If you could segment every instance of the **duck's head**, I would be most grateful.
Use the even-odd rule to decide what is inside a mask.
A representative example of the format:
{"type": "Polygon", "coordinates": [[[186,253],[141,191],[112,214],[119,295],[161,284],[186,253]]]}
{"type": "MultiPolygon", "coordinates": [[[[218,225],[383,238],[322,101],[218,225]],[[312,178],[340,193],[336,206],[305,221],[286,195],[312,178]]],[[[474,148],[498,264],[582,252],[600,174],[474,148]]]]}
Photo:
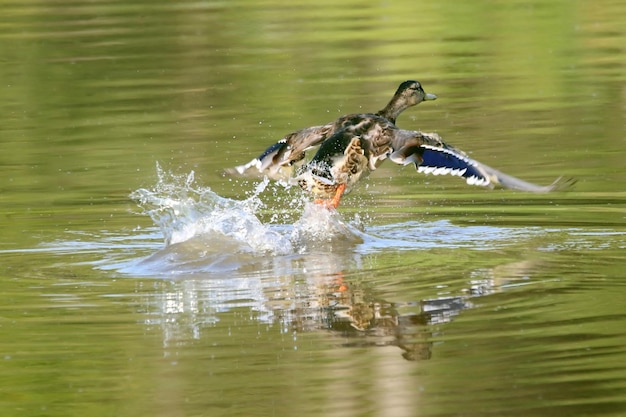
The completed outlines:
{"type": "Polygon", "coordinates": [[[437,95],[426,93],[421,85],[418,81],[409,80],[400,84],[395,94],[394,95],[394,99],[400,101],[407,107],[413,106],[423,101],[433,100],[437,99],[437,95]]]}
{"type": "Polygon", "coordinates": [[[395,124],[397,117],[407,108],[418,104],[423,101],[437,99],[437,95],[425,93],[420,83],[411,79],[400,84],[396,92],[393,97],[384,109],[380,110],[377,114],[385,118],[395,124]]]}

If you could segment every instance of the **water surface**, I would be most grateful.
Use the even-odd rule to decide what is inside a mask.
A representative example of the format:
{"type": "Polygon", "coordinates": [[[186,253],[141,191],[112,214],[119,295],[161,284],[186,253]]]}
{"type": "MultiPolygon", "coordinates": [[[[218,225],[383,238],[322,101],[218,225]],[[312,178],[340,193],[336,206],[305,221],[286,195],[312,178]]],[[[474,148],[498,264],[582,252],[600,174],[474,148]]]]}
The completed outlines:
{"type": "Polygon", "coordinates": [[[327,3],[283,5],[275,2],[69,2],[8,1],[2,7],[0,79],[0,172],[0,275],[4,297],[0,313],[0,408],[6,416],[130,415],[285,416],[528,416],[559,415],[620,416],[626,414],[626,328],[624,271],[626,200],[623,155],[626,143],[624,95],[626,8],[619,2],[538,2],[526,1],[462,4],[457,2],[327,3]],[[325,123],[344,113],[379,110],[402,80],[417,79],[440,99],[407,111],[397,122],[402,128],[434,131],[478,160],[510,174],[545,185],[561,174],[579,179],[570,191],[543,195],[469,187],[457,178],[419,176],[413,168],[385,164],[347,197],[336,213],[320,210],[297,190],[266,181],[220,177],[226,167],[244,163],[293,129],[325,123]]]}

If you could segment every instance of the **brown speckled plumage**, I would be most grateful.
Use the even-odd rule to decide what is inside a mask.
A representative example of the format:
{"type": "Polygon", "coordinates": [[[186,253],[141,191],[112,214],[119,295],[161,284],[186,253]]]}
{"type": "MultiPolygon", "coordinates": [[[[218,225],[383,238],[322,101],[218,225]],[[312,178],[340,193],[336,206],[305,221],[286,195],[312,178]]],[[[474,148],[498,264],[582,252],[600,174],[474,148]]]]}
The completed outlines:
{"type": "Polygon", "coordinates": [[[547,192],[561,189],[573,184],[572,180],[557,180],[549,186],[539,186],[505,174],[470,158],[463,152],[447,144],[436,134],[401,129],[395,125],[396,120],[402,111],[425,100],[435,100],[436,96],[425,93],[420,83],[416,81],[406,81],[401,84],[388,104],[377,113],[362,113],[345,115],[325,125],[305,128],[291,133],[270,147],[258,157],[246,164],[227,170],[227,174],[244,175],[252,171],[274,178],[281,177],[281,172],[286,169],[291,171],[304,160],[307,150],[320,146],[311,160],[296,169],[295,182],[318,198],[331,199],[330,206],[336,207],[342,194],[349,191],[359,180],[374,170],[387,158],[400,165],[414,164],[419,172],[441,175],[446,174],[463,177],[468,184],[487,186],[498,184],[504,187],[533,192],[547,192]]]}

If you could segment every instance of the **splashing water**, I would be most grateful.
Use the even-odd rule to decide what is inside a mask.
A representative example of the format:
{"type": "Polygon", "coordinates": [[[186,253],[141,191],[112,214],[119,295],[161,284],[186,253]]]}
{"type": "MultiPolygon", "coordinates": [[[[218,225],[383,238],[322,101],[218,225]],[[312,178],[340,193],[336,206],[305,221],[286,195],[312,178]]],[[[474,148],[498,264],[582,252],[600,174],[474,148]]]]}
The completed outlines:
{"type": "Polygon", "coordinates": [[[350,241],[358,241],[359,232],[355,228],[343,222],[337,213],[310,203],[306,204],[302,218],[290,227],[268,224],[264,224],[256,214],[265,206],[259,195],[266,190],[269,183],[268,178],[263,179],[245,200],[236,200],[225,198],[220,196],[207,187],[196,186],[194,172],[184,175],[176,175],[165,171],[157,164],[158,182],[152,189],[137,189],[130,195],[162,231],[167,247],[188,241],[193,238],[201,238],[205,244],[214,243],[222,249],[241,253],[258,254],[285,255],[305,252],[321,243],[326,243],[338,238],[350,241]]]}
{"type": "Polygon", "coordinates": [[[261,197],[267,193],[270,182],[267,178],[259,182],[245,200],[237,200],[221,197],[209,188],[196,185],[194,171],[182,176],[165,171],[157,164],[158,180],[155,187],[138,189],[130,195],[160,229],[165,241],[165,248],[138,262],[131,261],[122,271],[139,274],[147,273],[170,274],[225,272],[260,267],[258,263],[271,262],[274,269],[277,262],[290,262],[294,255],[312,255],[345,254],[347,259],[358,254],[374,253],[388,249],[403,250],[467,247],[482,250],[528,238],[540,231],[527,228],[518,229],[487,226],[456,226],[446,220],[428,221],[409,221],[396,224],[368,227],[364,233],[358,217],[352,222],[345,222],[339,213],[307,201],[302,196],[289,202],[289,206],[298,208],[301,216],[294,221],[293,214],[272,210],[271,220],[266,224],[258,217],[266,207],[261,197]]]}

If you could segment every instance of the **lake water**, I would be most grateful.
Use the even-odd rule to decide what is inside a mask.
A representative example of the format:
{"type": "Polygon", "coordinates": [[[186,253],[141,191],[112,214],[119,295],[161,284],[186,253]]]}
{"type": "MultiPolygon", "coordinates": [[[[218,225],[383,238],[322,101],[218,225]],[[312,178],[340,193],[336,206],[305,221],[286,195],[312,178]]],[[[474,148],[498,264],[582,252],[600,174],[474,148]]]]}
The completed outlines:
{"type": "Polygon", "coordinates": [[[0,412],[1,416],[626,416],[626,169],[626,4],[618,1],[404,2],[283,3],[270,1],[126,1],[52,2],[4,1],[0,54],[0,276],[3,300],[0,312],[0,412]],[[457,178],[425,176],[387,162],[344,199],[335,214],[313,205],[300,191],[268,181],[233,179],[218,174],[227,167],[244,163],[292,130],[328,122],[345,113],[380,110],[402,80],[417,79],[440,99],[406,111],[397,122],[404,129],[434,131],[481,162],[530,181],[546,185],[562,174],[579,180],[569,191],[541,195],[468,186],[457,178]]]}

